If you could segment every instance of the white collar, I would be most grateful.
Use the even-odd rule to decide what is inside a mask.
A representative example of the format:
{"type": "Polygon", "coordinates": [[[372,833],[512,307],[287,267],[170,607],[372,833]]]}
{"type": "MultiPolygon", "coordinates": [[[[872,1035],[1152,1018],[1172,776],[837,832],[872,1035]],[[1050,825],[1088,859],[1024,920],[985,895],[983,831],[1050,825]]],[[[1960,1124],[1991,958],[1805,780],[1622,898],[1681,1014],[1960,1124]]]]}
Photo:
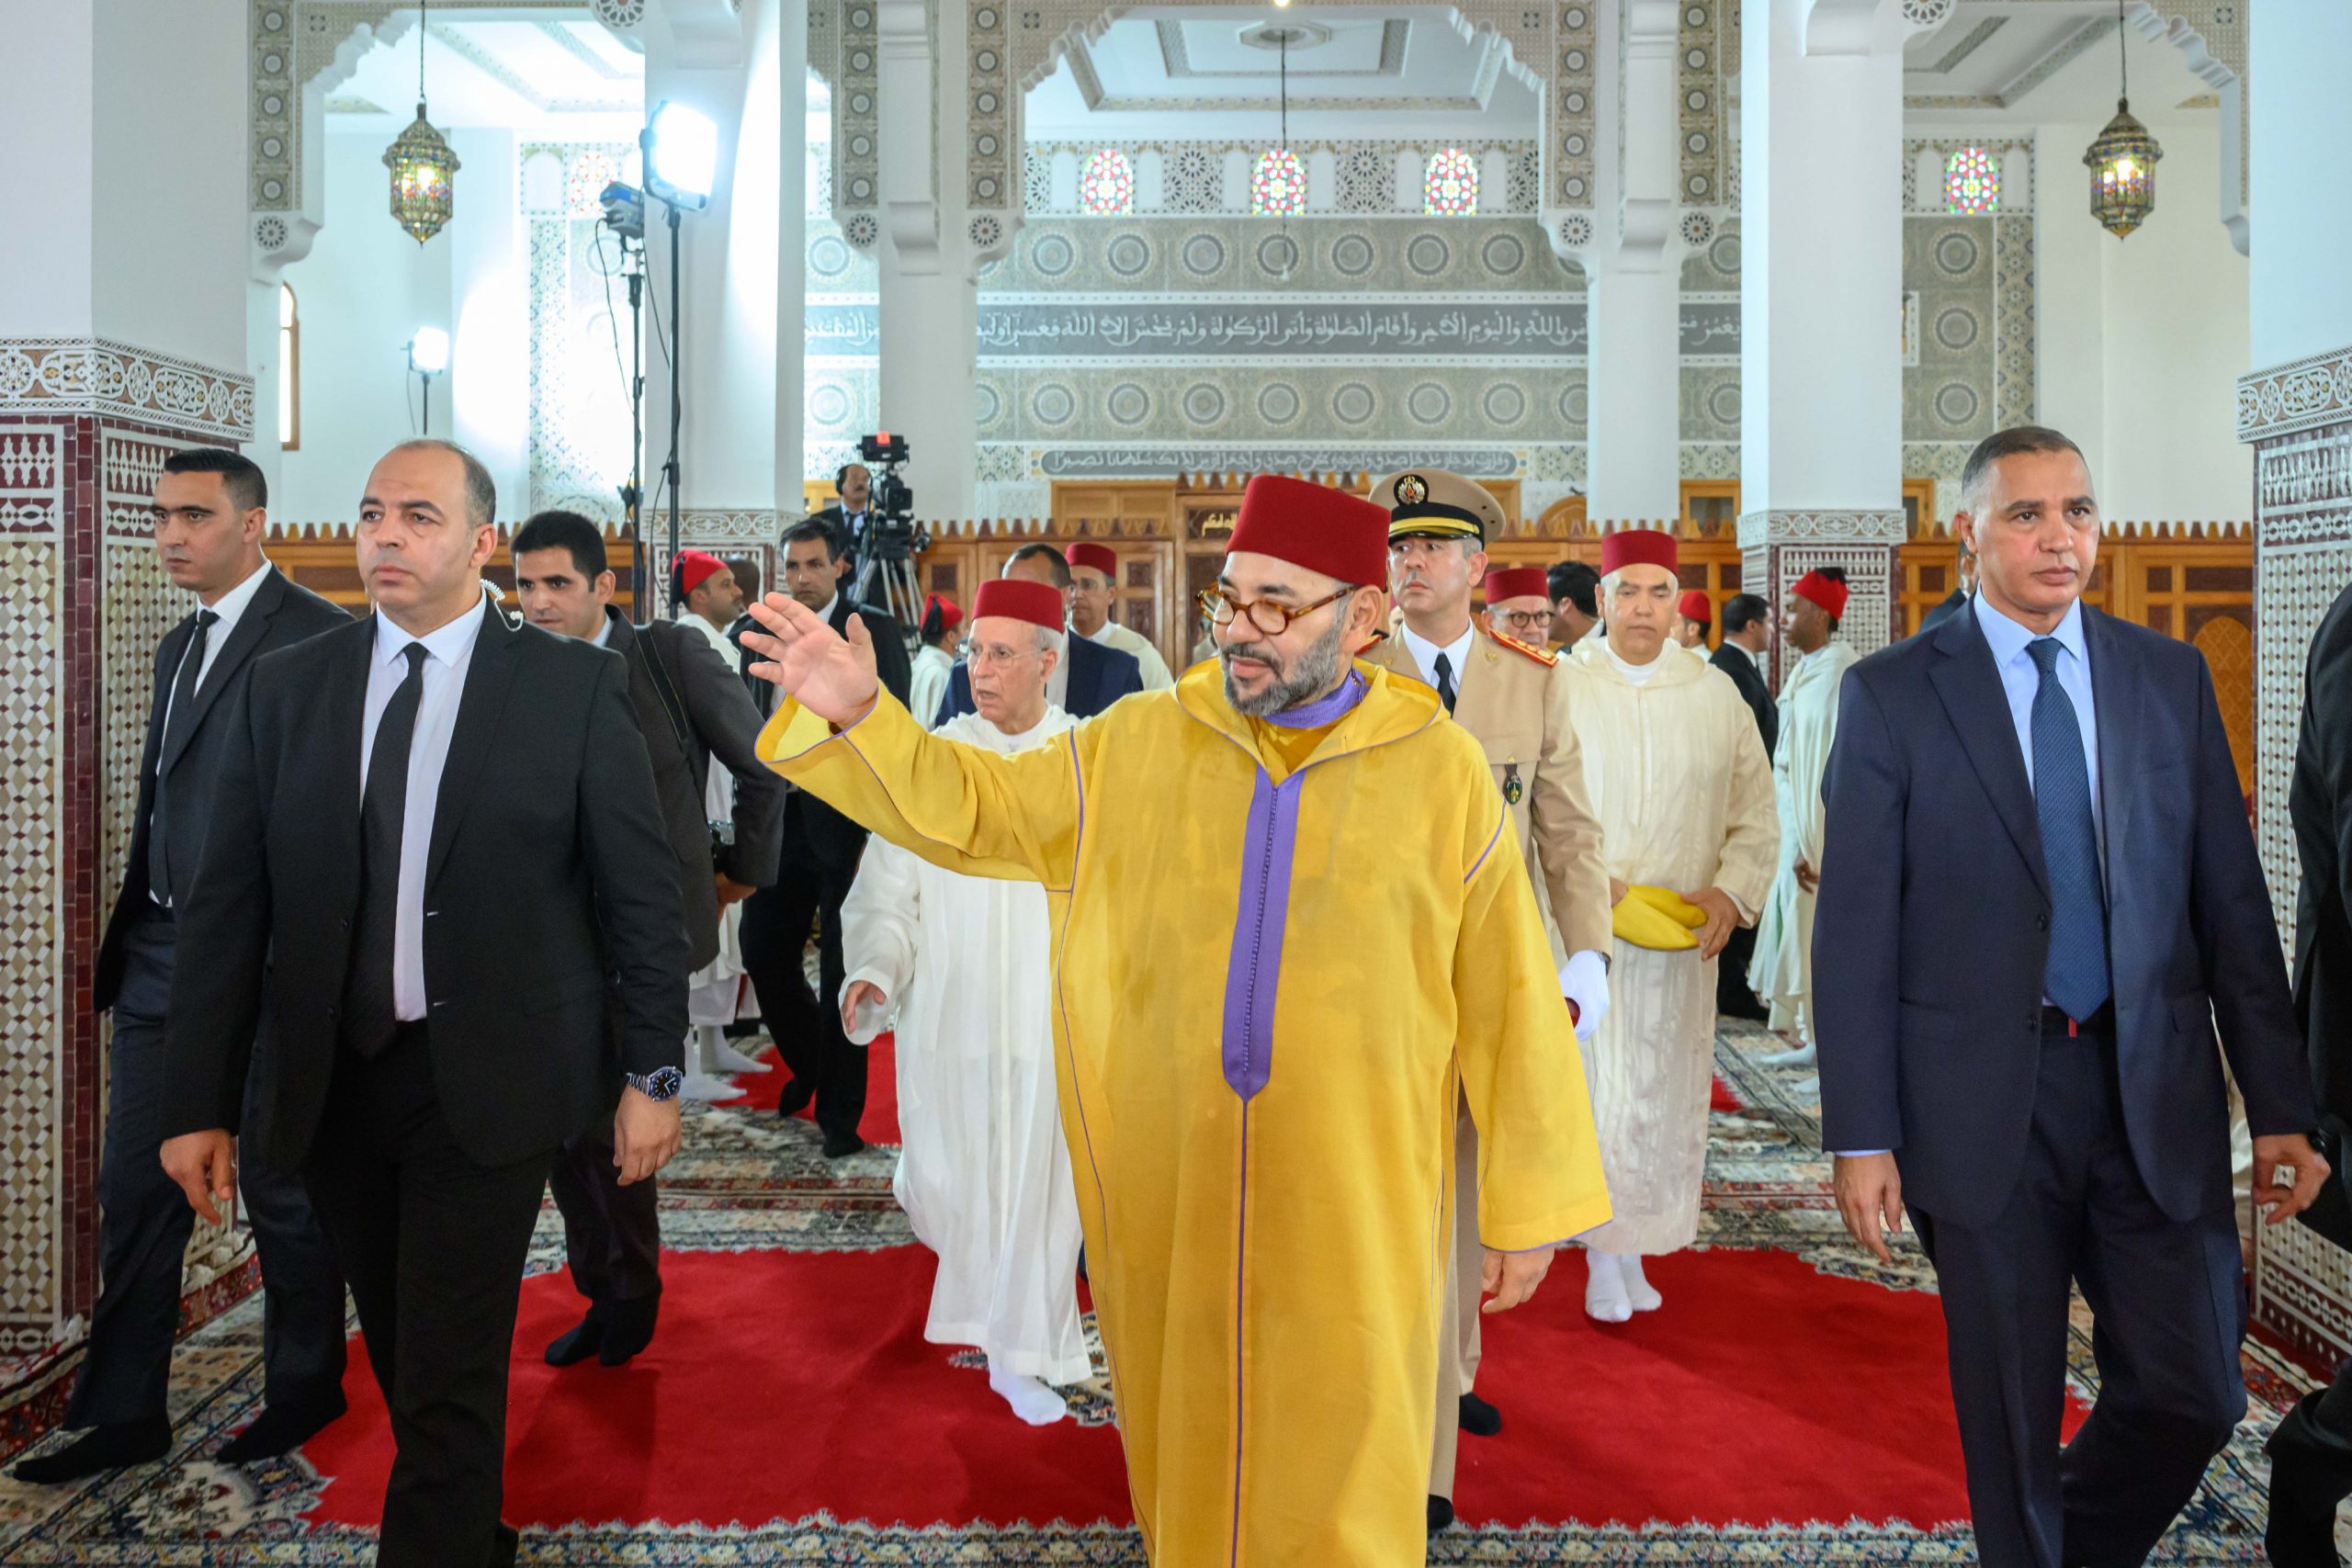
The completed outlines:
{"type": "Polygon", "coordinates": [[[819,618],[830,624],[840,601],[838,586],[834,594],[829,598],[825,604],[816,612],[819,618]]]}
{"type": "Polygon", "coordinates": [[[613,627],[616,623],[616,615],[608,605],[600,619],[597,631],[590,640],[594,646],[601,648],[608,646],[613,627]]]}
{"type": "Polygon", "coordinates": [[[380,663],[390,663],[412,643],[423,643],[430,656],[453,669],[470,650],[479,636],[486,613],[479,600],[471,609],[420,637],[410,635],[379,611],[375,616],[377,656],[380,663]]]}
{"type": "Polygon", "coordinates": [[[1743,644],[1726,637],[1720,646],[1733,650],[1744,656],[1751,665],[1760,669],[1760,659],[1758,653],[1743,644]]]}
{"type": "Polygon", "coordinates": [[[273,569],[272,564],[265,558],[260,568],[226,592],[214,604],[209,606],[198,605],[199,609],[209,609],[216,616],[219,626],[232,626],[242,615],[273,569]]]}
{"type": "Polygon", "coordinates": [[[1446,645],[1438,645],[1421,637],[1411,628],[1408,623],[1400,622],[1399,628],[1405,644],[1425,678],[1434,684],[1436,657],[1442,653],[1446,656],[1453,682],[1458,691],[1475,634],[1475,626],[1466,626],[1459,637],[1446,645]]]}

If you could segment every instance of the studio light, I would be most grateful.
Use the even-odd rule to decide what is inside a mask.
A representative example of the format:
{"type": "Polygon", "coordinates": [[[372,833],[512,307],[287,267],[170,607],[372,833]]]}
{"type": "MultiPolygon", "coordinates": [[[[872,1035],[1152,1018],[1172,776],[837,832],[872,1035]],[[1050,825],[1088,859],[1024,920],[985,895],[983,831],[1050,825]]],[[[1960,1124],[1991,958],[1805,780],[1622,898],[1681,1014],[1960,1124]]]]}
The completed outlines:
{"type": "Polygon", "coordinates": [[[714,186],[718,162],[718,128],[713,120],[697,110],[665,100],[657,105],[641,137],[646,190],[672,207],[698,210],[707,206],[714,186]]]}
{"type": "Polygon", "coordinates": [[[418,326],[407,346],[409,368],[419,378],[422,408],[420,434],[430,435],[430,385],[432,377],[446,372],[449,364],[450,340],[447,333],[436,326],[418,326]]]}

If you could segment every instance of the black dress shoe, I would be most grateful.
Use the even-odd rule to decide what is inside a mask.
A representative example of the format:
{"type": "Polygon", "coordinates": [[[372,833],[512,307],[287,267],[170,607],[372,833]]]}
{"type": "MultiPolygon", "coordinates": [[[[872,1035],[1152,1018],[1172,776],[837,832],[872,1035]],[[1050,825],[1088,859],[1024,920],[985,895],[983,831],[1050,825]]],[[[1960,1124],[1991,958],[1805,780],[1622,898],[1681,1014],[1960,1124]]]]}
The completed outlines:
{"type": "Polygon", "coordinates": [[[2334,1538],[2337,1504],[2352,1493],[2352,1440],[2336,1435],[2314,1418],[2325,1389],[2310,1393],[2282,1419],[2265,1447],[2272,1461],[2266,1545],[2270,1562],[2278,1568],[2340,1568],[2334,1538]]]}
{"type": "Polygon", "coordinates": [[[865,1143],[854,1133],[826,1132],[821,1147],[824,1157],[830,1160],[839,1159],[858,1153],[866,1147],[865,1143]]]}
{"type": "Polygon", "coordinates": [[[224,1444],[216,1455],[220,1463],[241,1465],[278,1458],[299,1447],[345,1412],[346,1403],[338,1389],[330,1402],[266,1406],[258,1417],[224,1444]]]}
{"type": "Polygon", "coordinates": [[[797,1078],[783,1086],[777,1107],[777,1116],[782,1119],[791,1119],[810,1104],[814,1097],[814,1086],[804,1086],[797,1078]]]}
{"type": "Polygon", "coordinates": [[[658,1321],[659,1295],[647,1298],[605,1303],[603,1342],[596,1354],[603,1366],[617,1368],[649,1347],[658,1321]]]}
{"type": "Polygon", "coordinates": [[[1429,1534],[1435,1534],[1448,1528],[1454,1522],[1455,1515],[1453,1506],[1449,1499],[1430,1495],[1427,1500],[1427,1527],[1429,1534]]]}
{"type": "Polygon", "coordinates": [[[58,1484],[84,1479],[110,1470],[159,1461],[170,1451],[173,1427],[166,1416],[140,1421],[107,1424],[93,1428],[61,1450],[18,1462],[10,1472],[14,1480],[35,1484],[58,1484]]]}
{"type": "Polygon", "coordinates": [[[1458,1426],[1462,1431],[1479,1437],[1493,1437],[1501,1430],[1502,1419],[1497,1407],[1471,1393],[1464,1393],[1459,1398],[1458,1426]]]}
{"type": "Polygon", "coordinates": [[[592,1313],[571,1329],[550,1343],[544,1351],[544,1359],[548,1365],[559,1368],[571,1366],[598,1355],[602,1348],[606,1326],[603,1319],[594,1314],[593,1308],[592,1313]]]}

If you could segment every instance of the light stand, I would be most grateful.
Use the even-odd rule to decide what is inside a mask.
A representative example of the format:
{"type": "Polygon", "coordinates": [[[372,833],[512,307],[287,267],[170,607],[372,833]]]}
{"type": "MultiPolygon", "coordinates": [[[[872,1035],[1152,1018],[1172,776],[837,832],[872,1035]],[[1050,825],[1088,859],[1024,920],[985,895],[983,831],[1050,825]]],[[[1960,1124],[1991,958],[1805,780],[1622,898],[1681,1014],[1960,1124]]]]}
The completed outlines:
{"type": "Polygon", "coordinates": [[[670,393],[670,446],[663,471],[669,496],[669,613],[673,619],[682,604],[674,566],[681,547],[682,513],[680,455],[683,355],[682,305],[682,209],[706,208],[715,183],[718,149],[716,124],[705,114],[665,100],[656,106],[640,138],[646,192],[665,204],[671,238],[669,389],[670,393]]]}
{"type": "Polygon", "coordinates": [[[682,522],[679,453],[682,416],[683,336],[681,309],[681,264],[682,260],[681,209],[675,203],[666,203],[668,226],[671,239],[670,313],[672,349],[669,361],[670,422],[668,455],[664,468],[669,504],[668,519],[669,572],[668,615],[674,620],[683,604],[675,565],[680,552],[682,522]]]}
{"type": "MultiPolygon", "coordinates": [[[[647,609],[647,575],[649,563],[642,527],[641,465],[643,443],[642,407],[644,389],[642,357],[642,315],[644,301],[644,216],[642,193],[618,181],[609,183],[600,194],[604,226],[615,233],[631,314],[631,362],[628,383],[632,427],[628,477],[619,489],[630,546],[632,603],[640,614],[647,609]]],[[[609,271],[605,294],[609,308],[609,271]]]]}

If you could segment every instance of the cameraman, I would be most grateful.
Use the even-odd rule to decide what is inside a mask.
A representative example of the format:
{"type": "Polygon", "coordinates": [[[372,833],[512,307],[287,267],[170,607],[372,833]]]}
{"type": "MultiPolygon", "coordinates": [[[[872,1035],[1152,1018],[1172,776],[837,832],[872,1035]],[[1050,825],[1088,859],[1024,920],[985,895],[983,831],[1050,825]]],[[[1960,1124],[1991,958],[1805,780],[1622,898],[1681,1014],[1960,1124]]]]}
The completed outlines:
{"type": "Polygon", "coordinates": [[[836,502],[813,513],[808,521],[824,523],[832,529],[845,556],[854,558],[862,554],[870,524],[872,480],[869,469],[862,463],[853,462],[842,465],[836,472],[836,502]]]}
{"type": "MultiPolygon", "coordinates": [[[[735,672],[705,637],[686,626],[661,621],[632,626],[610,603],[615,585],[599,525],[576,513],[551,510],[531,517],[511,541],[515,583],[524,615],[536,626],[609,649],[628,663],[630,703],[649,753],[682,894],[691,971],[706,967],[718,952],[720,904],[773,881],[777,870],[785,794],[783,783],[756,756],[761,716],[735,672]],[[733,843],[718,851],[705,806],[714,755],[737,782],[733,843]]],[[[661,1290],[655,1181],[617,1185],[613,1146],[606,1136],[592,1134],[566,1143],[549,1175],[564,1226],[574,1287],[591,1303],[582,1323],[547,1347],[546,1360],[561,1367],[595,1356],[607,1366],[624,1363],[650,1342],[661,1290]]]]}

